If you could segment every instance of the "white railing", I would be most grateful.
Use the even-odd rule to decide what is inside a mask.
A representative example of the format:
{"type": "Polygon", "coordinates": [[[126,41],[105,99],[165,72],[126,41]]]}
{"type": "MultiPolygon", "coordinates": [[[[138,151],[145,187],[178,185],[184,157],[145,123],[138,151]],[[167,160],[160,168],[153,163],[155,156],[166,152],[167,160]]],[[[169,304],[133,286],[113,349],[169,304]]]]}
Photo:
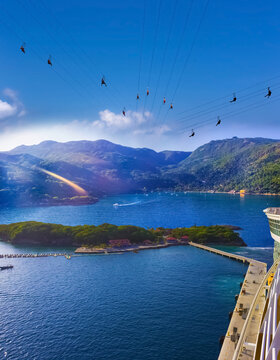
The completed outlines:
{"type": "MultiPolygon", "coordinates": [[[[259,303],[261,296],[263,296],[267,281],[273,272],[275,272],[280,262],[280,259],[277,259],[273,264],[269,270],[261,283],[257,292],[255,295],[246,319],[240,335],[240,337],[235,350],[232,360],[238,360],[242,352],[246,338],[247,333],[249,324],[250,324],[258,303],[259,303]]],[[[268,324],[264,320],[263,325],[264,323],[268,324]]],[[[266,334],[269,331],[265,330],[266,334]]],[[[265,325],[265,329],[266,327],[268,325],[265,325]]],[[[264,335],[263,342],[265,337],[264,335]]]]}

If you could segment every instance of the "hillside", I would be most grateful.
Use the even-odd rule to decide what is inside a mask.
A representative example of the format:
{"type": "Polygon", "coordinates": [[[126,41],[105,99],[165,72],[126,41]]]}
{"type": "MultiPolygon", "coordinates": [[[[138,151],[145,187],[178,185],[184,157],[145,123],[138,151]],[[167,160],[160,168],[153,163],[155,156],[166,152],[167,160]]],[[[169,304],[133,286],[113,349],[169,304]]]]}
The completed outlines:
{"type": "Polygon", "coordinates": [[[188,158],[184,160],[175,168],[168,172],[167,177],[174,175],[183,188],[190,185],[192,189],[207,190],[211,189],[216,190],[225,191],[245,189],[250,192],[271,193],[280,193],[280,141],[276,140],[259,138],[246,138],[242,139],[236,138],[232,139],[213,141],[196,149],[188,158]],[[181,178],[186,173],[195,176],[192,184],[186,184],[181,178]]]}
{"type": "Polygon", "coordinates": [[[105,195],[156,190],[172,190],[227,191],[245,189],[250,192],[257,193],[280,193],[280,141],[276,140],[259,138],[232,139],[213,141],[200,147],[193,152],[167,151],[158,152],[145,148],[132,148],[119,145],[103,140],[93,141],[81,141],[62,143],[51,141],[45,141],[38,145],[18,147],[8,152],[0,153],[0,204],[21,206],[40,205],[85,204],[94,203],[99,198],[105,195]],[[84,190],[84,194],[79,194],[72,188],[76,184],[84,190]],[[55,175],[44,173],[45,169],[55,175]],[[62,176],[65,182],[57,177],[62,176]],[[72,181],[72,187],[68,184],[72,181]]]}
{"type": "Polygon", "coordinates": [[[156,152],[145,148],[132,148],[119,145],[103,140],[97,141],[80,141],[61,143],[50,141],[46,141],[34,146],[21,146],[5,153],[0,153],[0,179],[1,183],[0,202],[6,204],[14,204],[28,206],[34,204],[43,205],[78,204],[91,203],[106,194],[113,194],[143,191],[144,188],[153,189],[159,186],[166,188],[173,186],[169,179],[161,180],[160,169],[176,165],[181,161],[187,158],[190,154],[189,152],[171,151],[156,152]],[[59,175],[77,184],[88,192],[88,198],[78,196],[70,187],[61,181],[38,171],[39,167],[59,175]]]}

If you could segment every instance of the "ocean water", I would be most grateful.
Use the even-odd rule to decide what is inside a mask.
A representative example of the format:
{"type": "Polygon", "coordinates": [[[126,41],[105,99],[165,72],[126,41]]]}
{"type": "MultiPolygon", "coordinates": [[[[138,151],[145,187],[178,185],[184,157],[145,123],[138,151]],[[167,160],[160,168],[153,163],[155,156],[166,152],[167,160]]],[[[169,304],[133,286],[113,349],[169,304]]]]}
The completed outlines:
{"type": "Polygon", "coordinates": [[[159,226],[170,227],[222,224],[238,225],[243,228],[240,234],[249,246],[272,247],[273,243],[269,233],[268,223],[263,209],[272,206],[280,206],[280,196],[275,197],[269,196],[246,196],[242,198],[238,195],[197,193],[151,193],[149,194],[131,194],[104,198],[96,204],[84,206],[40,207],[24,208],[0,208],[0,223],[7,223],[32,220],[57,223],[68,225],[91,224],[97,225],[106,222],[119,225],[130,224],[146,227],[155,227],[159,226]]]}
{"type": "MultiPolygon", "coordinates": [[[[13,263],[14,269],[0,272],[0,302],[1,306],[0,329],[0,359],[23,360],[99,359],[136,360],[184,360],[209,360],[217,358],[219,351],[219,337],[225,333],[228,325],[228,313],[233,309],[235,302],[234,297],[239,291],[239,285],[247,268],[242,264],[195,248],[182,246],[164,249],[144,251],[137,254],[73,256],[70,261],[62,257],[24,259],[0,259],[1,264],[13,263]]],[[[244,198],[223,194],[154,194],[145,195],[127,195],[106,198],[92,206],[35,208],[0,208],[0,223],[32,220],[70,224],[99,224],[105,222],[120,224],[134,224],[148,227],[165,226],[171,227],[196,225],[227,224],[242,226],[241,234],[249,248],[231,248],[230,250],[270,263],[272,259],[272,242],[263,209],[269,206],[280,206],[280,197],[250,196],[244,198]]],[[[0,253],[51,251],[55,249],[31,247],[17,247],[0,242],[0,253]]],[[[73,249],[64,249],[69,253],[73,249]]]]}

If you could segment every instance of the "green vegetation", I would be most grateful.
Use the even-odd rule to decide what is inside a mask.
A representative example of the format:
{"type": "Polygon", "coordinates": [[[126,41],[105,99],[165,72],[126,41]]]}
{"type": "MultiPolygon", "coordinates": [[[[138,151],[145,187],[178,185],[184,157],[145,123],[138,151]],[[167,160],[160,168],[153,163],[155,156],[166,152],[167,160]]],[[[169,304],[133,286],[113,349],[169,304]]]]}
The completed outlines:
{"type": "Polygon", "coordinates": [[[280,194],[280,142],[276,140],[257,138],[246,138],[242,139],[238,138],[232,138],[232,139],[213,141],[198,148],[185,160],[180,163],[178,167],[169,170],[165,176],[169,177],[173,175],[173,179],[177,182],[177,189],[186,190],[205,190],[228,191],[234,190],[238,191],[242,189],[252,193],[276,193],[280,194]],[[193,176],[192,181],[186,181],[181,174],[188,174],[193,176]]]}
{"type": "Polygon", "coordinates": [[[92,225],[74,226],[67,226],[55,224],[36,222],[29,221],[31,222],[23,222],[6,225],[0,225],[0,239],[17,244],[32,244],[53,245],[62,246],[60,245],[79,246],[99,246],[102,244],[106,243],[111,239],[129,239],[133,244],[138,244],[148,239],[152,241],[156,241],[156,237],[153,232],[137,226],[119,226],[108,224],[107,223],[97,226],[92,225]]]}
{"type": "Polygon", "coordinates": [[[171,236],[178,238],[185,235],[189,236],[189,240],[201,244],[205,244],[226,245],[245,246],[244,241],[240,238],[239,234],[235,232],[227,226],[213,225],[215,226],[194,226],[190,228],[176,228],[171,231],[171,236]]]}
{"type": "Polygon", "coordinates": [[[231,245],[244,246],[245,244],[238,234],[231,229],[225,226],[203,226],[187,228],[167,229],[162,228],[154,229],[145,229],[141,227],[129,225],[118,226],[106,223],[98,226],[91,225],[75,226],[69,226],[29,221],[31,222],[23,222],[6,225],[0,225],[0,239],[9,242],[16,244],[35,244],[55,246],[86,246],[103,247],[107,245],[109,240],[118,239],[129,239],[132,244],[142,244],[145,240],[149,240],[153,243],[163,242],[167,236],[173,236],[179,239],[184,235],[188,235],[190,240],[196,242],[204,244],[210,244],[231,245]]]}

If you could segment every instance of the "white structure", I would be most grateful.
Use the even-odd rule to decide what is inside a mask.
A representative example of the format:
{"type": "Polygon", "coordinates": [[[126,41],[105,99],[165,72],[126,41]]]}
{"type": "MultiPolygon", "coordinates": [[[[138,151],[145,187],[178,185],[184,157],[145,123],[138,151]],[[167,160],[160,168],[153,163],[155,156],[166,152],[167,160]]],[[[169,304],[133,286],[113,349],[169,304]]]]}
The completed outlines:
{"type": "Polygon", "coordinates": [[[280,208],[268,208],[264,210],[264,212],[268,218],[269,222],[270,230],[272,238],[279,243],[280,243],[280,208]]]}

